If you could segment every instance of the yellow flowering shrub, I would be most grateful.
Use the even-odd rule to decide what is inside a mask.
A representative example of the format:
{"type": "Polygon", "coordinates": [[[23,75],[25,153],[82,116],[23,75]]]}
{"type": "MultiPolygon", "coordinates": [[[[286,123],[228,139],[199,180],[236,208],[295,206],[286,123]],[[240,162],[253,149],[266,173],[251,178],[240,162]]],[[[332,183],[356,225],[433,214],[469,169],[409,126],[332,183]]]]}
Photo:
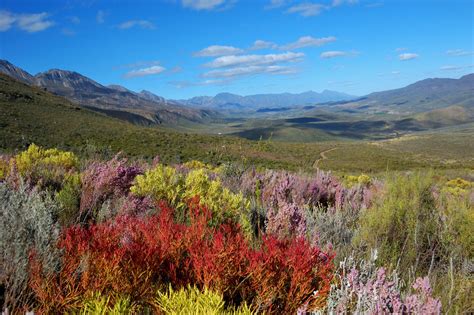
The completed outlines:
{"type": "Polygon", "coordinates": [[[446,182],[443,188],[443,191],[450,193],[454,195],[459,195],[464,194],[468,191],[473,187],[472,183],[466,180],[459,178],[455,178],[457,179],[448,180],[450,181],[446,182]]]}
{"type": "MultiPolygon", "coordinates": [[[[191,198],[197,195],[200,197],[200,202],[211,210],[215,218],[219,221],[226,218],[238,219],[245,210],[249,208],[250,204],[243,196],[242,193],[235,194],[223,186],[219,179],[211,180],[208,175],[206,170],[201,169],[191,171],[186,177],[185,182],[185,189],[184,198],[191,198]]],[[[244,222],[240,222],[244,226],[244,222]]]]}
{"type": "Polygon", "coordinates": [[[251,206],[241,193],[235,194],[228,189],[224,187],[219,179],[212,180],[208,177],[209,170],[203,168],[191,170],[187,175],[180,174],[173,168],[161,164],[143,174],[136,177],[134,185],[131,188],[131,192],[138,196],[149,196],[157,200],[165,200],[172,206],[176,207],[180,217],[179,219],[184,219],[186,206],[189,199],[199,195],[201,204],[207,207],[213,214],[213,223],[221,222],[226,219],[232,219],[238,221],[245,230],[250,229],[250,224],[246,215],[246,210],[251,206]]]}
{"type": "Polygon", "coordinates": [[[63,151],[56,149],[44,149],[32,143],[27,150],[16,155],[10,162],[14,164],[20,175],[31,181],[34,184],[41,182],[42,185],[47,186],[61,186],[62,183],[67,173],[75,171],[79,163],[78,158],[71,152],[63,151]]]}
{"type": "Polygon", "coordinates": [[[209,314],[213,315],[236,314],[254,314],[244,302],[238,309],[231,308],[231,309],[226,308],[222,294],[217,292],[214,292],[206,288],[202,291],[195,287],[193,287],[189,286],[176,291],[170,286],[167,293],[158,292],[154,302],[158,309],[165,314],[171,314],[175,315],[179,314],[188,315],[205,315],[209,314]]]}
{"type": "Polygon", "coordinates": [[[135,180],[135,184],[130,189],[132,193],[138,196],[149,196],[157,200],[165,200],[174,206],[178,205],[182,198],[183,186],[183,180],[181,175],[176,173],[176,169],[159,164],[154,168],[147,171],[142,175],[138,175],[135,180]]]}
{"type": "Polygon", "coordinates": [[[9,169],[9,164],[7,160],[0,157],[0,180],[4,180],[8,175],[9,169]]]}
{"type": "Polygon", "coordinates": [[[358,176],[348,175],[345,181],[347,186],[350,187],[352,187],[358,184],[365,186],[369,185],[371,181],[371,179],[368,175],[364,174],[362,174],[358,176]]]}

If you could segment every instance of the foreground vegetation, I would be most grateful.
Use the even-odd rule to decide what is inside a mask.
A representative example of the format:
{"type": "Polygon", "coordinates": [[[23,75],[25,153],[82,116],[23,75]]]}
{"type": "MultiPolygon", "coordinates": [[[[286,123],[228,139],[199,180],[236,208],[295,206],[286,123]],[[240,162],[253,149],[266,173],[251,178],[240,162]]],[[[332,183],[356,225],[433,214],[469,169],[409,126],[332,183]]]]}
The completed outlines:
{"type": "Polygon", "coordinates": [[[106,160],[80,158],[74,153],[32,145],[24,152],[1,156],[0,163],[0,279],[3,306],[12,312],[34,311],[41,313],[158,313],[173,314],[183,310],[190,314],[304,313],[412,313],[425,314],[473,312],[474,214],[474,194],[472,173],[457,179],[436,171],[386,172],[375,177],[362,174],[338,176],[322,171],[307,173],[262,169],[234,163],[222,163],[218,166],[197,161],[173,164],[154,159],[152,163],[137,158],[131,161],[119,156],[106,160]]]}

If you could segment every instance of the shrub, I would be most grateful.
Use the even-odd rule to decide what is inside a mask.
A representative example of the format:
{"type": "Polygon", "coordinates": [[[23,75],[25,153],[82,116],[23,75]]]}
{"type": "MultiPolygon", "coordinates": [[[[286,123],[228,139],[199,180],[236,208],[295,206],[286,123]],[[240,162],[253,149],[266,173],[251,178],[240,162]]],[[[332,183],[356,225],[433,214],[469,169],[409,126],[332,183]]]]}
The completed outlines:
{"type": "Polygon", "coordinates": [[[397,272],[388,275],[384,268],[376,268],[374,261],[366,262],[362,261],[357,265],[351,257],[341,262],[341,267],[339,273],[338,282],[332,285],[325,311],[329,313],[334,313],[343,314],[350,313],[363,314],[367,313],[372,314],[440,314],[441,310],[441,304],[438,299],[433,298],[428,278],[417,278],[412,287],[413,293],[406,296],[402,295],[401,286],[397,272]]]}
{"type": "Polygon", "coordinates": [[[183,178],[178,174],[174,168],[162,165],[163,164],[158,164],[152,169],[147,171],[142,175],[137,176],[133,185],[130,189],[131,192],[136,195],[142,197],[149,196],[156,200],[165,200],[172,205],[178,205],[181,199],[184,183],[183,178]]]}
{"type": "Polygon", "coordinates": [[[20,175],[32,184],[34,185],[38,184],[43,187],[50,187],[57,190],[61,187],[64,180],[68,173],[75,171],[78,165],[78,158],[71,152],[67,152],[56,149],[44,149],[33,144],[31,144],[27,150],[18,154],[12,159],[11,163],[14,163],[20,175]]]}
{"type": "Polygon", "coordinates": [[[29,277],[29,251],[34,250],[45,271],[50,271],[55,269],[58,257],[55,244],[59,233],[59,228],[54,219],[60,208],[46,194],[28,190],[25,185],[20,185],[19,190],[13,190],[5,184],[0,183],[0,272],[0,283],[3,288],[2,304],[11,311],[18,312],[18,306],[28,306],[31,302],[31,295],[27,285],[29,277]]]}
{"type": "Polygon", "coordinates": [[[199,315],[216,314],[214,315],[223,314],[236,314],[252,314],[251,310],[245,303],[236,309],[226,309],[222,294],[210,290],[205,287],[202,291],[195,287],[188,286],[176,291],[170,286],[167,292],[163,293],[159,290],[155,299],[155,303],[158,309],[165,314],[199,315]]]}
{"type": "Polygon", "coordinates": [[[100,292],[105,296],[116,294],[130,297],[130,301],[139,308],[154,305],[155,291],[170,283],[173,287],[181,287],[190,284],[202,289],[206,287],[213,291],[222,293],[226,305],[237,307],[245,302],[265,312],[294,311],[305,302],[312,308],[322,306],[332,278],[332,255],[325,254],[302,239],[280,241],[270,236],[266,237],[261,248],[252,249],[239,226],[232,222],[215,226],[208,225],[213,213],[200,205],[198,199],[193,199],[188,206],[190,225],[175,223],[173,210],[162,203],[158,213],[147,217],[120,216],[111,221],[91,225],[87,227],[75,226],[65,230],[58,245],[62,251],[61,266],[56,273],[48,274],[41,271],[40,264],[33,258],[32,278],[30,282],[38,302],[38,310],[49,313],[74,311],[82,306],[81,302],[89,292],[100,292]]]}
{"type": "Polygon", "coordinates": [[[90,293],[90,296],[86,298],[81,309],[80,314],[89,314],[104,315],[108,314],[115,315],[128,314],[135,313],[135,307],[131,302],[129,297],[124,297],[120,296],[118,297],[104,296],[97,292],[93,293],[90,293]]]}
{"type": "Polygon", "coordinates": [[[111,160],[105,163],[95,162],[90,165],[82,174],[82,193],[80,205],[80,210],[83,220],[94,218],[97,214],[98,210],[102,207],[103,203],[109,200],[113,203],[121,197],[126,196],[129,192],[131,186],[136,176],[142,173],[141,169],[136,166],[127,166],[127,159],[119,159],[117,155],[111,160]]]}
{"type": "Polygon", "coordinates": [[[200,196],[200,202],[212,211],[214,223],[223,222],[228,219],[231,219],[240,223],[245,230],[250,231],[250,225],[246,210],[251,206],[241,193],[237,194],[230,192],[227,188],[223,187],[219,179],[211,180],[204,169],[191,171],[186,177],[185,182],[185,191],[183,197],[187,199],[196,196],[200,196]]]}
{"type": "Polygon", "coordinates": [[[378,248],[380,255],[380,263],[389,264],[393,267],[397,266],[404,270],[414,269],[415,274],[428,272],[434,260],[439,259],[441,242],[439,230],[441,225],[441,217],[435,206],[435,200],[433,196],[431,175],[422,175],[418,173],[410,176],[396,176],[387,179],[384,195],[375,201],[374,205],[362,213],[360,220],[360,229],[354,243],[367,248],[378,248]]]}
{"type": "Polygon", "coordinates": [[[81,182],[81,178],[80,174],[76,173],[66,175],[62,189],[55,194],[55,199],[61,207],[61,211],[59,213],[59,223],[63,226],[68,225],[73,223],[77,220],[79,213],[80,205],[81,189],[82,187],[81,182]]]}
{"type": "Polygon", "coordinates": [[[9,163],[7,158],[5,157],[0,155],[0,181],[1,181],[5,180],[9,173],[9,163]]]}

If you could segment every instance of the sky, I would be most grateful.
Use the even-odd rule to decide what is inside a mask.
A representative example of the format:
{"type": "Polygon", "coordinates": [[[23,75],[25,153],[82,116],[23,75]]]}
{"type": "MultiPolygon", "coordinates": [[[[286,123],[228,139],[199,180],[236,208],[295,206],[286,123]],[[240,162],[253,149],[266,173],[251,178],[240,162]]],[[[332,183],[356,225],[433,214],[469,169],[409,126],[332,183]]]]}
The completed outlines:
{"type": "Polygon", "coordinates": [[[118,84],[134,91],[147,90],[170,99],[181,99],[224,92],[246,95],[252,94],[333,90],[360,96],[376,91],[398,88],[428,77],[444,77],[457,78],[474,71],[474,1],[468,0],[261,0],[126,0],[103,1],[93,0],[0,0],[0,59],[5,59],[34,75],[53,68],[76,71],[104,85],[118,84]]]}

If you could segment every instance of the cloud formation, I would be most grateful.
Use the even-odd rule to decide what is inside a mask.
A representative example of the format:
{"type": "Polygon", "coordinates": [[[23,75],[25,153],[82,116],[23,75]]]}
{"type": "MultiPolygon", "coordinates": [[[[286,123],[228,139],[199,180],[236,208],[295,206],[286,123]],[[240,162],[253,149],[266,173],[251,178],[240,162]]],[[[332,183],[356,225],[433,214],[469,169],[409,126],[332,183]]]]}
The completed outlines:
{"type": "Polygon", "coordinates": [[[194,56],[199,57],[213,57],[220,56],[233,55],[243,53],[242,49],[231,46],[212,45],[194,53],[194,56]]]}
{"type": "Polygon", "coordinates": [[[342,56],[346,56],[350,54],[348,52],[340,51],[325,51],[327,52],[322,52],[320,55],[320,57],[324,59],[328,59],[342,56]]]}
{"type": "Polygon", "coordinates": [[[139,27],[143,29],[155,29],[155,25],[151,22],[146,20],[130,20],[122,23],[117,26],[120,29],[129,29],[135,27],[139,27]]]}
{"type": "Polygon", "coordinates": [[[211,68],[217,68],[232,67],[241,66],[272,65],[277,63],[290,62],[296,62],[301,61],[305,54],[301,53],[287,52],[280,54],[253,55],[245,55],[235,56],[235,55],[219,57],[208,63],[204,66],[211,68]]]}
{"type": "Polygon", "coordinates": [[[143,77],[146,76],[159,74],[165,71],[167,69],[163,67],[156,65],[157,66],[153,66],[136,70],[133,70],[125,74],[124,77],[127,78],[143,77]]]}
{"type": "Polygon", "coordinates": [[[253,50],[270,49],[274,49],[278,47],[275,43],[267,41],[261,40],[256,40],[253,45],[249,48],[249,50],[253,50]]]}
{"type": "Polygon", "coordinates": [[[290,50],[297,49],[305,47],[317,46],[321,46],[337,40],[334,36],[320,38],[316,38],[309,36],[302,36],[304,37],[300,37],[297,41],[281,46],[280,49],[285,50],[290,50]]]}
{"type": "Polygon", "coordinates": [[[415,53],[404,53],[399,55],[399,60],[404,61],[415,59],[419,57],[419,55],[415,53]]]}
{"type": "Polygon", "coordinates": [[[8,11],[0,11],[0,31],[6,31],[15,26],[24,31],[31,33],[39,32],[45,30],[49,28],[55,24],[54,22],[48,19],[49,14],[45,12],[33,14],[14,14],[8,11]]]}
{"type": "Polygon", "coordinates": [[[279,75],[288,74],[292,74],[297,72],[297,69],[293,67],[274,65],[268,66],[249,66],[239,67],[222,70],[215,70],[204,73],[202,77],[219,78],[230,78],[234,77],[247,75],[266,74],[281,74],[279,75]]]}
{"type": "Polygon", "coordinates": [[[473,55],[474,53],[473,51],[468,51],[461,49],[453,49],[455,50],[450,50],[446,51],[446,54],[450,56],[466,56],[473,55]]]}
{"type": "MultiPolygon", "coordinates": [[[[289,7],[285,12],[292,14],[299,14],[305,17],[317,16],[324,11],[330,10],[336,7],[338,7],[344,4],[355,4],[359,2],[358,0],[333,0],[330,4],[326,4],[328,5],[312,2],[305,2],[294,5],[289,7]]],[[[289,1],[271,1],[271,4],[265,8],[277,8],[291,2],[289,1]]]]}
{"type": "Polygon", "coordinates": [[[326,7],[325,5],[314,3],[302,3],[292,6],[285,11],[288,13],[296,13],[301,15],[302,16],[307,17],[319,15],[326,7]]]}
{"type": "Polygon", "coordinates": [[[182,5],[183,7],[192,9],[197,10],[207,10],[224,9],[230,7],[237,0],[181,0],[182,5]]]}

